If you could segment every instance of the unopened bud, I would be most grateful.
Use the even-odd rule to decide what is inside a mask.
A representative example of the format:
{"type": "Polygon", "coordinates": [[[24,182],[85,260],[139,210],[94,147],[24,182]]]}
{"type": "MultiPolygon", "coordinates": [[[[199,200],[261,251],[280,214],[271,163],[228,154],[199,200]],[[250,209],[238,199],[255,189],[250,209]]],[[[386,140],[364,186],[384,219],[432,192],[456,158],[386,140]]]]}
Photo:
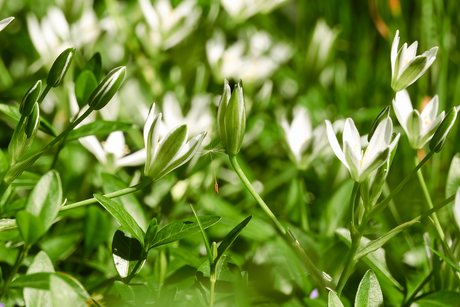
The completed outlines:
{"type": "Polygon", "coordinates": [[[75,48],[71,47],[63,51],[58,57],[53,64],[50,70],[46,81],[48,86],[52,87],[56,87],[60,85],[69,68],[74,56],[75,52],[75,48]]]}
{"type": "Polygon", "coordinates": [[[42,82],[43,81],[39,80],[30,88],[23,98],[19,108],[19,112],[24,116],[26,117],[30,115],[31,114],[40,94],[42,85],[42,82]]]}
{"type": "Polygon", "coordinates": [[[92,93],[89,99],[89,106],[95,110],[99,110],[103,108],[112,98],[121,86],[124,80],[126,73],[126,66],[121,66],[123,67],[118,67],[110,71],[103,79],[92,93]]]}

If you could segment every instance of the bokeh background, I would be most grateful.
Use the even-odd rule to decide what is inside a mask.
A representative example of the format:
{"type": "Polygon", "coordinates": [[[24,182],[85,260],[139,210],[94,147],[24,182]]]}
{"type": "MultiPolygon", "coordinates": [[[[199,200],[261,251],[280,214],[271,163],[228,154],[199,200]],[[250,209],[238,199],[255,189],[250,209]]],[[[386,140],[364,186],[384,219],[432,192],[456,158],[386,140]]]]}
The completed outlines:
{"type": "MultiPolygon", "coordinates": [[[[211,240],[220,241],[230,228],[250,214],[256,216],[232,248],[231,255],[242,270],[248,271],[251,303],[269,306],[324,306],[327,293],[321,290],[317,299],[314,290],[317,286],[275,237],[275,232],[239,181],[222,152],[214,120],[225,77],[232,82],[243,79],[247,112],[247,131],[240,159],[245,172],[277,216],[290,225],[304,248],[321,269],[337,279],[347,248],[333,232],[339,227],[348,227],[349,213],[345,212],[352,184],[345,170],[327,148],[319,161],[300,174],[289,157],[279,122],[284,114],[290,119],[293,106],[302,105],[308,109],[313,126],[322,125],[325,119],[333,121],[352,117],[362,135],[366,134],[376,116],[395,97],[391,87],[390,45],[398,28],[402,42],[419,41],[418,55],[434,46],[439,46],[437,59],[425,75],[408,88],[413,104],[419,108],[425,98],[439,94],[440,110],[447,110],[460,103],[460,52],[457,41],[460,23],[459,2],[443,0],[400,1],[396,0],[338,0],[334,1],[256,0],[170,0],[106,1],[60,0],[55,1],[0,0],[0,19],[13,16],[17,19],[0,33],[0,99],[1,103],[16,104],[36,80],[45,78],[55,58],[67,47],[77,47],[73,66],[62,86],[49,93],[42,106],[43,116],[60,132],[79,109],[75,105],[74,82],[79,69],[97,52],[101,53],[105,72],[120,65],[127,65],[127,78],[119,93],[96,118],[134,123],[138,128],[124,132],[126,152],[143,148],[142,129],[148,107],[154,102],[163,113],[165,129],[187,122],[191,136],[208,129],[206,144],[201,157],[137,195],[136,207],[142,219],[149,220],[156,215],[171,220],[190,215],[189,203],[193,203],[200,213],[217,214],[224,218],[219,225],[209,230],[211,240]],[[308,224],[306,231],[300,231],[299,202],[307,204],[308,224]],[[215,180],[219,186],[219,195],[214,192],[215,180]]],[[[83,225],[88,213],[85,209],[77,209],[64,217],[66,222],[52,228],[53,232],[41,244],[62,271],[70,272],[98,291],[98,285],[114,271],[109,251],[111,233],[117,228],[106,226],[107,243],[88,253],[83,250],[83,225]],[[83,254],[94,262],[75,270],[83,254]],[[103,270],[96,268],[107,260],[103,270]]],[[[64,195],[71,201],[87,198],[103,187],[102,173],[111,172],[128,184],[143,168],[108,169],[78,142],[71,142],[63,149],[55,166],[63,177],[64,195]]],[[[388,243],[386,247],[386,260],[390,272],[403,289],[410,288],[423,277],[428,267],[423,239],[425,231],[435,238],[434,227],[428,220],[411,228],[388,243]]],[[[395,205],[376,219],[369,237],[376,237],[425,211],[426,207],[418,182],[414,178],[395,199],[395,205]]],[[[435,204],[445,198],[446,178],[453,155],[460,150],[456,124],[446,147],[423,168],[435,204]]],[[[194,281],[193,265],[183,259],[190,250],[197,261],[205,259],[201,238],[197,236],[168,249],[168,261],[175,266],[168,267],[169,284],[173,284],[182,278],[184,288],[194,281]],[[179,266],[172,259],[182,259],[179,266]]],[[[413,167],[414,152],[410,149],[407,138],[402,137],[388,180],[389,189],[394,188],[413,167]]],[[[53,160],[53,153],[40,159],[17,183],[25,196],[43,171],[49,168],[53,160]]],[[[398,305],[405,290],[398,290],[388,277],[378,275],[388,305],[398,305]]],[[[368,266],[361,262],[345,289],[346,300],[352,301],[358,284],[368,266]]],[[[0,147],[6,150],[14,128],[6,115],[0,114],[0,147]]],[[[449,208],[440,212],[441,224],[448,230],[449,238],[455,241],[459,231],[449,208]]],[[[143,272],[144,277],[158,283],[154,270],[156,255],[152,255],[143,272]]],[[[39,149],[49,137],[40,133],[32,149],[39,149]]]]}

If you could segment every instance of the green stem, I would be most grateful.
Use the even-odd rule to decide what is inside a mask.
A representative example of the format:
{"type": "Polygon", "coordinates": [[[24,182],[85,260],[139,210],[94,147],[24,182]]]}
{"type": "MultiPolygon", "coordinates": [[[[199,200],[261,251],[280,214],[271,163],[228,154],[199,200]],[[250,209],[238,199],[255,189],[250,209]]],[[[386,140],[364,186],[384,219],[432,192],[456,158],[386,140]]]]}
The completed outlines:
{"type": "MultiPolygon", "coordinates": [[[[443,231],[436,213],[433,213],[431,216],[436,229],[441,241],[446,254],[449,258],[455,262],[456,262],[456,260],[451,250],[447,244],[445,237],[444,231],[443,231]]],[[[429,208],[429,209],[433,209],[433,204],[425,181],[423,175],[422,171],[419,169],[417,172],[418,179],[429,208]]],[[[414,160],[416,165],[418,163],[418,159],[416,155],[414,160]]]]}
{"type": "MultiPolygon", "coordinates": [[[[146,178],[141,182],[136,185],[114,192],[103,195],[108,198],[113,198],[136,192],[137,191],[142,189],[149,185],[152,181],[150,178],[146,178]]],[[[60,209],[60,211],[64,211],[84,206],[91,204],[97,203],[97,200],[95,198],[91,198],[83,201],[78,202],[64,206],[60,209]]]]}
{"type": "Polygon", "coordinates": [[[24,245],[18,256],[14,265],[8,278],[5,282],[2,288],[0,295],[0,300],[7,291],[11,282],[16,274],[23,260],[27,254],[29,250],[30,247],[28,247],[24,245]]]}
{"type": "Polygon", "coordinates": [[[411,293],[402,306],[403,307],[407,307],[411,305],[415,297],[423,288],[430,280],[432,276],[433,272],[430,272],[416,287],[411,293]]]}
{"type": "Polygon", "coordinates": [[[273,213],[263,200],[255,190],[247,178],[239,165],[237,161],[236,156],[232,155],[229,155],[230,162],[235,171],[238,175],[240,179],[255,199],[262,209],[265,212],[275,225],[279,232],[286,236],[286,231],[273,213]]]}
{"type": "Polygon", "coordinates": [[[40,105],[50,90],[51,88],[51,86],[47,85],[37,101],[39,105],[40,105]]]}
{"type": "Polygon", "coordinates": [[[215,290],[216,278],[215,273],[210,275],[210,306],[212,306],[214,305],[215,295],[215,290]]]}
{"type": "Polygon", "coordinates": [[[301,171],[299,171],[298,174],[298,190],[300,210],[301,220],[301,227],[306,233],[309,229],[309,226],[307,208],[308,203],[304,200],[305,191],[304,186],[304,182],[301,171]]]}
{"type": "Polygon", "coordinates": [[[389,202],[402,188],[417,171],[428,161],[435,152],[436,151],[430,151],[422,161],[412,170],[410,174],[406,176],[402,182],[382,201],[376,205],[369,211],[368,216],[369,219],[381,212],[385,209],[389,202]]]}

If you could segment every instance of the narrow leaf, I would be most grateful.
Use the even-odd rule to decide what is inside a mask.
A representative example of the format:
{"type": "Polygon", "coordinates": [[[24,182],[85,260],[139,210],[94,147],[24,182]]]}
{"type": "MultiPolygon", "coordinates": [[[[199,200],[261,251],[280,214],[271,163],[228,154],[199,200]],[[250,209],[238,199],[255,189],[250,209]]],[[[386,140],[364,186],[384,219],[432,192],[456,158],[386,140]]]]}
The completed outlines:
{"type": "Polygon", "coordinates": [[[245,219],[239,224],[231,230],[223,240],[219,246],[218,249],[217,253],[217,257],[214,262],[220,261],[219,260],[230,246],[233,243],[240,233],[246,226],[252,218],[252,216],[250,216],[245,219]]]}
{"type": "Polygon", "coordinates": [[[94,194],[94,196],[101,205],[116,219],[118,223],[122,226],[135,238],[143,245],[144,239],[144,232],[137,223],[134,219],[121,205],[110,199],[102,195],[94,194]]]}
{"type": "Polygon", "coordinates": [[[208,239],[200,222],[199,218],[196,213],[192,205],[190,205],[192,211],[200,228],[200,229],[205,246],[207,253],[208,259],[210,264],[212,264],[214,261],[210,245],[208,239]]]}
{"type": "Polygon", "coordinates": [[[448,264],[456,271],[460,273],[460,266],[459,266],[452,261],[447,257],[442,254],[433,248],[431,246],[427,245],[428,248],[439,257],[448,264]]]}
{"type": "Polygon", "coordinates": [[[111,121],[97,120],[99,121],[92,122],[84,125],[78,128],[71,131],[67,136],[66,141],[71,141],[76,140],[79,138],[88,136],[92,135],[97,136],[104,136],[109,134],[115,131],[128,131],[133,129],[137,129],[135,125],[118,121],[111,121]]]}
{"type": "MultiPolygon", "coordinates": [[[[196,221],[195,216],[171,223],[160,230],[157,234],[151,248],[177,241],[182,239],[189,235],[194,234],[200,232],[200,227],[196,221]]],[[[218,216],[199,216],[200,222],[203,228],[206,229],[214,225],[222,219],[218,216]]]]}
{"type": "Polygon", "coordinates": [[[378,280],[375,274],[372,270],[368,270],[362,280],[358,288],[355,300],[355,307],[383,307],[383,296],[379,284],[378,280]]]}

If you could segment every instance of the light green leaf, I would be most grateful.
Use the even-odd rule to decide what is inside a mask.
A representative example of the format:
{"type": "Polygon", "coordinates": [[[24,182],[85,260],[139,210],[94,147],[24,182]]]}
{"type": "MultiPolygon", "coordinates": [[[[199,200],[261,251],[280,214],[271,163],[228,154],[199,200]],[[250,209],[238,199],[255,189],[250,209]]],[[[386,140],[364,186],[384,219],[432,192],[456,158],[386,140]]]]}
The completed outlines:
{"type": "Polygon", "coordinates": [[[153,242],[155,238],[159,228],[158,222],[157,222],[156,218],[153,218],[150,223],[146,232],[146,234],[144,238],[144,247],[145,251],[148,251],[150,248],[151,242],[153,242]]]}
{"type": "Polygon", "coordinates": [[[121,277],[125,278],[131,275],[134,269],[136,269],[135,275],[141,270],[145,261],[146,254],[143,249],[141,242],[134,237],[121,226],[116,232],[113,238],[112,247],[112,252],[115,265],[118,272],[121,277]]]}
{"type": "Polygon", "coordinates": [[[428,244],[427,247],[431,250],[439,257],[448,264],[456,271],[460,273],[460,266],[459,266],[452,261],[447,257],[440,253],[436,250],[430,246],[428,244]]]}
{"type": "Polygon", "coordinates": [[[446,198],[447,198],[455,194],[460,186],[460,153],[456,153],[452,160],[449,170],[446,183],[446,198]]]}
{"type": "Polygon", "coordinates": [[[114,286],[118,293],[121,297],[125,303],[127,303],[133,306],[143,306],[149,298],[151,292],[146,284],[138,284],[128,285],[124,283],[119,281],[115,281],[114,286]]]}
{"type": "Polygon", "coordinates": [[[388,241],[395,236],[407,228],[411,226],[415,223],[418,223],[418,221],[409,221],[398,226],[391,230],[390,231],[379,238],[370,242],[363,248],[358,251],[354,259],[356,260],[356,261],[370,253],[376,251],[388,241]]]}
{"type": "MultiPolygon", "coordinates": [[[[217,264],[215,269],[216,271],[216,280],[221,281],[234,282],[241,278],[236,275],[241,274],[239,268],[233,260],[225,254],[217,264]]],[[[210,266],[208,261],[206,261],[198,268],[197,273],[202,273],[202,276],[198,275],[199,280],[203,277],[209,280],[210,274],[210,266]]]]}
{"type": "MultiPolygon", "coordinates": [[[[191,217],[178,221],[172,223],[162,228],[157,234],[152,244],[151,248],[177,241],[182,239],[189,235],[194,234],[200,232],[200,227],[195,217],[191,217]]],[[[209,228],[218,222],[222,219],[218,216],[200,216],[199,219],[203,229],[209,228]]]]}
{"type": "Polygon", "coordinates": [[[45,228],[45,231],[49,229],[56,217],[62,203],[62,190],[60,177],[58,172],[54,170],[51,170],[42,177],[28,198],[25,210],[40,218],[45,228]]]}
{"type": "Polygon", "coordinates": [[[355,307],[383,307],[383,296],[379,284],[378,280],[375,274],[372,270],[368,270],[359,285],[355,300],[355,307]]]}
{"type": "Polygon", "coordinates": [[[87,307],[86,300],[79,295],[69,284],[60,277],[56,275],[52,275],[48,278],[50,278],[50,289],[52,294],[52,298],[53,306],[58,307],[87,307]]]}
{"type": "MultiPolygon", "coordinates": [[[[147,220],[143,209],[141,205],[134,194],[129,194],[114,198],[111,199],[116,202],[121,204],[130,214],[141,228],[146,231],[147,227],[147,220]]],[[[102,173],[102,186],[104,194],[115,192],[122,189],[128,188],[128,184],[127,184],[115,176],[107,173],[102,173]]]]}
{"type": "MultiPolygon", "coordinates": [[[[37,289],[25,287],[23,291],[24,297],[25,302],[27,307],[46,307],[51,306],[52,302],[51,295],[50,291],[41,289],[37,289]]],[[[27,275],[43,272],[46,273],[55,273],[54,268],[51,261],[45,251],[40,251],[35,257],[33,261],[29,267],[27,271],[27,275]]]]}
{"type": "Polygon", "coordinates": [[[0,219],[0,232],[10,230],[15,229],[17,228],[17,224],[15,219],[0,219]]]}
{"type": "Polygon", "coordinates": [[[337,295],[334,291],[329,291],[328,298],[328,307],[344,307],[342,303],[337,295]]]}
{"type": "Polygon", "coordinates": [[[109,134],[115,131],[128,131],[136,128],[136,126],[132,124],[118,121],[110,121],[98,120],[82,126],[78,128],[71,131],[66,138],[66,141],[71,141],[76,140],[79,138],[88,136],[92,135],[97,136],[104,136],[109,134]]]}
{"type": "MultiPolygon", "coordinates": [[[[378,273],[381,278],[386,278],[389,282],[393,284],[402,291],[404,288],[390,273],[386,263],[385,252],[383,249],[380,248],[374,252],[370,253],[361,259],[373,270],[378,273]]],[[[341,240],[350,248],[351,246],[351,239],[349,230],[342,228],[336,229],[336,233],[341,240]]],[[[370,241],[368,238],[362,237],[360,244],[360,249],[364,248],[370,241]]]]}
{"type": "Polygon", "coordinates": [[[98,86],[98,82],[91,70],[85,70],[80,73],[75,82],[75,94],[79,107],[82,108],[88,104],[89,98],[94,90],[98,86]]]}
{"type": "Polygon", "coordinates": [[[454,291],[446,290],[441,290],[436,292],[423,296],[419,299],[415,301],[418,307],[460,307],[460,293],[454,291]]]}
{"type": "Polygon", "coordinates": [[[18,225],[19,231],[26,245],[30,246],[39,240],[42,235],[46,232],[42,220],[38,217],[29,212],[24,210],[20,210],[16,215],[16,220],[18,225]]]}
{"type": "Polygon", "coordinates": [[[121,205],[110,199],[104,196],[98,194],[94,194],[94,196],[101,205],[116,219],[119,224],[143,245],[144,239],[144,232],[133,218],[121,205]]]}

